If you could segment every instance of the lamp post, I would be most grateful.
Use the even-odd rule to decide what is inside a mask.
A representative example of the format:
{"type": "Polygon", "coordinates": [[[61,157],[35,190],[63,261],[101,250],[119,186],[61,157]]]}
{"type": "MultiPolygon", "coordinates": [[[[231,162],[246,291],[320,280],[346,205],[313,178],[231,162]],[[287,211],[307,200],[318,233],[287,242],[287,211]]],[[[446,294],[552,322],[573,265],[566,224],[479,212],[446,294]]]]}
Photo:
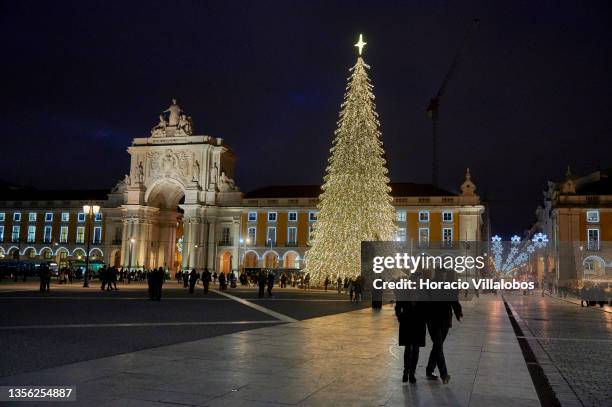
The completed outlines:
{"type": "Polygon", "coordinates": [[[86,265],[84,281],[83,287],[89,287],[89,257],[91,238],[91,226],[93,222],[93,217],[100,212],[100,206],[96,205],[83,205],[83,211],[85,215],[88,222],[87,244],[86,261],[86,265]]]}

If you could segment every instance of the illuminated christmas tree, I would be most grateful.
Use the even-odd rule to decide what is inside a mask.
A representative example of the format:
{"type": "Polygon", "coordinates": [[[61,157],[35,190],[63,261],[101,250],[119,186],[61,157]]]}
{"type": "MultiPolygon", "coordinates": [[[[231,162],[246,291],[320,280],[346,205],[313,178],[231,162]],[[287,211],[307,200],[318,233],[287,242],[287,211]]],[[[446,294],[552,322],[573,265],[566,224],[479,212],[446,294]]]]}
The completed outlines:
{"type": "Polygon", "coordinates": [[[360,55],[365,44],[361,34],[358,43],[359,55],[350,75],[334,140],[331,149],[319,203],[319,214],[314,226],[311,247],[306,256],[306,272],[310,273],[312,284],[322,285],[327,275],[334,282],[337,278],[354,277],[360,273],[360,251],[361,241],[374,240],[393,240],[395,236],[395,211],[391,203],[390,190],[384,153],[371,84],[367,72],[368,67],[360,55]]]}

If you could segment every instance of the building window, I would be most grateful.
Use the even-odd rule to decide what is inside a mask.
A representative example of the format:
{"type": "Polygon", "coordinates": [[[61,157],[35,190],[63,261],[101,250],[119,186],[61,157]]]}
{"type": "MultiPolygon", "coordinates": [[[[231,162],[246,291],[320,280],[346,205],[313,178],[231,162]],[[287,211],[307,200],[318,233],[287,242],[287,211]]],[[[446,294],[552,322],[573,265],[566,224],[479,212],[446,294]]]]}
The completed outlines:
{"type": "Polygon", "coordinates": [[[429,243],[429,228],[419,228],[419,245],[423,246],[427,246],[429,243]]]}
{"type": "Polygon", "coordinates": [[[599,229],[588,229],[587,235],[588,239],[588,250],[599,250],[599,229]]]}
{"type": "Polygon", "coordinates": [[[257,212],[251,211],[252,212],[248,212],[248,221],[257,221],[257,212]]]}
{"type": "Polygon", "coordinates": [[[11,241],[14,242],[18,242],[20,237],[20,227],[18,226],[13,226],[12,229],[11,241]]]}
{"type": "Polygon", "coordinates": [[[30,243],[34,243],[35,241],[36,230],[36,226],[28,226],[27,233],[27,242],[30,243]]]}
{"type": "Polygon", "coordinates": [[[397,229],[397,241],[406,241],[406,228],[402,227],[397,229]]]}
{"type": "Polygon", "coordinates": [[[276,227],[268,227],[267,229],[267,233],[266,242],[268,246],[275,246],[276,242],[276,227]]]}
{"type": "Polygon", "coordinates": [[[276,222],[277,218],[277,213],[275,212],[268,212],[268,221],[271,222],[276,222]]]}
{"type": "Polygon", "coordinates": [[[308,217],[309,222],[313,222],[317,220],[317,215],[319,214],[315,211],[310,211],[309,214],[309,219],[308,217]]]}
{"type": "Polygon", "coordinates": [[[4,226],[0,226],[0,242],[3,242],[4,240],[4,226]]]}
{"type": "Polygon", "coordinates": [[[590,223],[598,223],[599,221],[599,211],[597,210],[589,210],[586,215],[587,217],[587,222],[590,223]]]}
{"type": "Polygon", "coordinates": [[[446,222],[452,222],[453,220],[453,213],[450,211],[444,211],[442,215],[443,221],[446,222]]]}
{"type": "Polygon", "coordinates": [[[291,221],[297,221],[297,212],[293,211],[292,212],[288,212],[288,220],[291,221]]]}
{"type": "Polygon", "coordinates": [[[85,214],[82,212],[78,212],[77,217],[77,221],[80,222],[85,222],[85,214]]]}
{"type": "Polygon", "coordinates": [[[28,215],[28,221],[31,222],[35,222],[37,218],[37,213],[35,212],[30,212],[28,215]]]}
{"type": "Polygon", "coordinates": [[[0,212],[0,222],[4,222],[5,220],[5,214],[4,212],[0,212]]]}
{"type": "Polygon", "coordinates": [[[248,240],[251,245],[255,245],[256,243],[256,227],[249,227],[248,230],[248,240]]]}
{"type": "Polygon", "coordinates": [[[19,212],[15,212],[13,215],[13,221],[18,222],[21,220],[21,213],[19,212]]]}
{"type": "Polygon", "coordinates": [[[81,226],[79,227],[77,227],[76,239],[76,243],[80,243],[80,244],[84,243],[85,228],[81,226]]]}
{"type": "Polygon", "coordinates": [[[311,241],[313,238],[314,227],[313,225],[309,225],[308,234],[308,241],[311,241]]]}
{"type": "Polygon", "coordinates": [[[448,246],[452,244],[453,238],[453,229],[451,228],[443,228],[442,231],[442,238],[444,246],[448,246]]]}
{"type": "Polygon", "coordinates": [[[95,214],[95,221],[97,222],[101,222],[102,220],[103,214],[100,212],[99,212],[95,214]]]}
{"type": "Polygon", "coordinates": [[[44,227],[44,231],[43,242],[46,243],[50,243],[52,238],[52,227],[50,226],[46,226],[44,227]]]}
{"type": "Polygon", "coordinates": [[[247,229],[247,239],[249,244],[254,245],[255,245],[257,234],[257,228],[253,227],[251,227],[247,229]]]}
{"type": "Polygon", "coordinates": [[[96,226],[95,228],[94,226],[93,240],[92,244],[100,244],[102,240],[102,227],[96,226]]]}
{"type": "Polygon", "coordinates": [[[295,244],[297,241],[297,227],[288,227],[287,239],[287,243],[291,244],[295,244]]]}
{"type": "Polygon", "coordinates": [[[429,211],[419,211],[419,221],[422,222],[429,222],[430,218],[429,213],[429,211]]]}
{"type": "Polygon", "coordinates": [[[60,235],[59,239],[60,243],[67,243],[68,239],[68,227],[66,226],[61,226],[60,229],[60,235]]]}
{"type": "Polygon", "coordinates": [[[406,222],[406,211],[402,211],[397,211],[396,214],[396,221],[399,222],[406,222]]]}
{"type": "Polygon", "coordinates": [[[223,227],[222,230],[222,244],[227,245],[231,244],[230,228],[228,227],[223,227]]]}
{"type": "Polygon", "coordinates": [[[64,222],[68,222],[70,217],[68,212],[62,212],[61,215],[61,221],[64,222]]]}
{"type": "Polygon", "coordinates": [[[51,222],[53,219],[53,214],[54,213],[48,212],[46,213],[45,214],[45,222],[51,222]]]}

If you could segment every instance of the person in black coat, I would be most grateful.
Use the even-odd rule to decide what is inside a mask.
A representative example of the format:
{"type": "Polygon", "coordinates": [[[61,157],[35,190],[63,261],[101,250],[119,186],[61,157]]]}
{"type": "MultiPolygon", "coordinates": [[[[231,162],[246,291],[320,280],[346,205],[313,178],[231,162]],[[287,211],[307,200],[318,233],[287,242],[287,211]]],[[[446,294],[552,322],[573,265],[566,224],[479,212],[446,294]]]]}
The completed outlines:
{"type": "Polygon", "coordinates": [[[266,273],[263,269],[259,271],[258,278],[258,284],[259,290],[258,295],[259,299],[264,297],[264,292],[267,280],[267,277],[266,273]]]}
{"type": "Polygon", "coordinates": [[[399,323],[399,345],[405,347],[404,352],[404,368],[402,380],[404,382],[416,383],[415,373],[419,356],[419,348],[425,346],[426,330],[426,324],[423,311],[423,303],[416,301],[397,301],[395,305],[395,313],[399,323]]]}
{"type": "Polygon", "coordinates": [[[192,269],[189,275],[189,293],[192,294],[194,293],[195,286],[199,277],[199,275],[195,269],[192,269]]]}
{"type": "Polygon", "coordinates": [[[448,374],[444,356],[443,345],[449,330],[452,326],[452,321],[453,313],[459,322],[463,317],[461,305],[457,300],[452,301],[431,301],[426,303],[426,322],[432,343],[432,348],[430,353],[426,370],[426,377],[431,380],[436,380],[437,376],[433,373],[437,365],[440,376],[446,385],[450,380],[450,375],[448,374]]]}
{"type": "Polygon", "coordinates": [[[208,293],[209,289],[210,281],[211,283],[212,276],[209,270],[207,268],[203,271],[202,275],[202,279],[204,291],[205,296],[208,293]]]}
{"type": "Polygon", "coordinates": [[[267,289],[268,297],[272,297],[272,290],[274,285],[275,277],[275,276],[272,270],[269,270],[269,272],[267,276],[267,289]]]}

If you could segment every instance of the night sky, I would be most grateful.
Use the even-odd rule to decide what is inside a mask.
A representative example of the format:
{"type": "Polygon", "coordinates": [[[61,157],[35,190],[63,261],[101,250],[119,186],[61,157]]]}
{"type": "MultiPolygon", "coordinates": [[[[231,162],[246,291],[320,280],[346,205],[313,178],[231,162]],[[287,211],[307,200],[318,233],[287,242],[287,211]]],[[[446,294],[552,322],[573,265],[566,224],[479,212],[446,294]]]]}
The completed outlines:
{"type": "Polygon", "coordinates": [[[473,18],[482,20],[471,47],[442,98],[440,113],[440,186],[456,192],[469,165],[479,193],[490,202],[493,232],[509,236],[530,227],[547,179],[561,180],[568,164],[578,174],[609,167],[612,142],[612,15],[607,2],[508,1],[455,2],[257,1],[38,2],[2,0],[0,8],[2,95],[0,102],[2,133],[0,179],[41,188],[109,188],[130,169],[126,148],[134,137],[146,137],[173,96],[194,119],[195,132],[223,138],[238,155],[236,182],[243,191],[274,184],[321,183],[350,67],[355,63],[357,34],[363,33],[367,44],[364,54],[373,82],[392,181],[431,182],[431,124],[424,110],[437,90],[473,18]]]}

